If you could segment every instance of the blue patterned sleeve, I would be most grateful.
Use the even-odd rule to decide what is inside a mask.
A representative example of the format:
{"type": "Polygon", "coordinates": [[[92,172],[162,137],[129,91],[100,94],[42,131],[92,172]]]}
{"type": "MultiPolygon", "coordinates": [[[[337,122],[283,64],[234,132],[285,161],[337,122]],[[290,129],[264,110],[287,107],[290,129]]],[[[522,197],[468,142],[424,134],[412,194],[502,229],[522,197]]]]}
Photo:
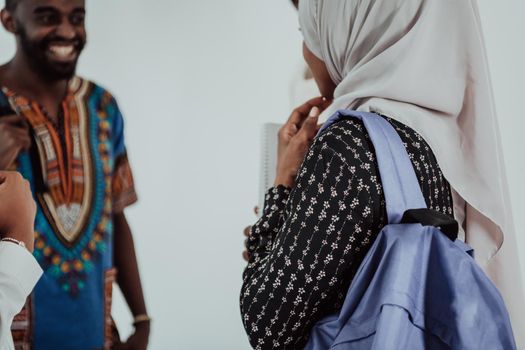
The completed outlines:
{"type": "Polygon", "coordinates": [[[124,119],[116,101],[112,96],[109,99],[107,114],[111,119],[111,138],[113,153],[113,158],[114,162],[112,183],[113,201],[113,211],[116,213],[122,212],[124,208],[136,202],[137,198],[135,190],[133,176],[127,155],[124,139],[124,119]]]}

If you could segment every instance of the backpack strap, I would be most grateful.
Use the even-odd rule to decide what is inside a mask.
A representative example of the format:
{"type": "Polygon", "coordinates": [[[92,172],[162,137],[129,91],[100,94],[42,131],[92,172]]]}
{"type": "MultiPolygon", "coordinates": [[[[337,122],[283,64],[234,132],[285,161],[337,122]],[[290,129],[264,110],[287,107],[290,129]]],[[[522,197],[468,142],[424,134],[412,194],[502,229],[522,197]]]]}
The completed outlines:
{"type": "Polygon", "coordinates": [[[319,132],[319,135],[330,126],[343,119],[354,118],[361,120],[365,127],[375,148],[375,154],[378,164],[381,181],[385,197],[387,214],[389,224],[396,224],[400,223],[405,212],[411,209],[416,209],[427,208],[424,198],[411,161],[408,155],[401,139],[391,124],[386,120],[375,113],[361,112],[349,110],[339,110],[325,123],[319,132]]]}

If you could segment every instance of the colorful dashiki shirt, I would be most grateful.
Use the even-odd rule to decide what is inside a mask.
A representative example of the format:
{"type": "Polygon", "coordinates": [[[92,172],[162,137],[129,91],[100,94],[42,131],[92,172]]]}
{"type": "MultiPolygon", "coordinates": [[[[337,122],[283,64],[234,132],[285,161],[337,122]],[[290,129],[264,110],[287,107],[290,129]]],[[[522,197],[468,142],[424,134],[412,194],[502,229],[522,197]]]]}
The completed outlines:
{"type": "Polygon", "coordinates": [[[111,342],[111,287],[115,277],[113,266],[113,238],[112,213],[119,212],[136,200],[131,171],[127,160],[123,134],[123,119],[114,98],[101,87],[80,78],[74,78],[70,83],[69,92],[62,104],[61,116],[57,124],[53,123],[41,106],[5,88],[0,92],[0,106],[8,104],[12,110],[26,119],[31,127],[33,142],[32,150],[20,153],[15,166],[31,184],[38,207],[35,225],[35,256],[45,272],[35,289],[26,309],[14,322],[13,333],[19,349],[45,350],[50,349],[108,349],[111,342]]]}

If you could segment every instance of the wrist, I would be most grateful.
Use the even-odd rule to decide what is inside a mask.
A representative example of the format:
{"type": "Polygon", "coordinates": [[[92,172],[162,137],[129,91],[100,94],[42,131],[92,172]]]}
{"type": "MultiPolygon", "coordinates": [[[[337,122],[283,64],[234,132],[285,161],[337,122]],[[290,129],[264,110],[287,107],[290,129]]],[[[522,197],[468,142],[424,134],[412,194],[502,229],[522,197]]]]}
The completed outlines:
{"type": "Polygon", "coordinates": [[[133,325],[137,330],[138,328],[145,329],[149,329],[151,321],[151,318],[145,313],[137,315],[136,315],[133,320],[133,325]]]}
{"type": "Polygon", "coordinates": [[[134,324],[134,326],[135,332],[147,334],[149,334],[150,330],[150,323],[148,322],[141,322],[143,323],[134,324]]]}
{"type": "Polygon", "coordinates": [[[288,175],[282,175],[278,174],[275,179],[274,184],[275,187],[279,186],[283,186],[289,188],[293,188],[295,184],[295,180],[294,176],[288,175]]]}
{"type": "Polygon", "coordinates": [[[26,244],[22,241],[20,241],[16,239],[9,237],[5,237],[0,240],[2,242],[8,242],[8,243],[17,245],[25,249],[27,249],[26,244]]]}
{"type": "Polygon", "coordinates": [[[30,252],[32,253],[34,249],[34,235],[32,231],[29,231],[32,233],[20,233],[21,231],[16,230],[14,231],[8,231],[8,233],[3,236],[2,241],[7,241],[9,242],[18,244],[24,247],[30,252]]]}

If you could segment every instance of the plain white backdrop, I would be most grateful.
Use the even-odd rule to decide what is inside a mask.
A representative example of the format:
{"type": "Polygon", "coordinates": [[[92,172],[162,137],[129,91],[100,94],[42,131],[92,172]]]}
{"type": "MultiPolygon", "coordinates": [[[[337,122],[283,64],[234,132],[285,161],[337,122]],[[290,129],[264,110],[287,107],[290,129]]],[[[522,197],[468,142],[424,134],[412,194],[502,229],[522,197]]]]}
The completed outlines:
{"type": "MultiPolygon", "coordinates": [[[[289,88],[291,76],[301,62],[301,40],[295,11],[287,0],[155,0],[113,0],[109,1],[87,1],[89,42],[80,62],[79,73],[105,86],[116,96],[125,115],[127,144],[140,200],[138,204],[126,210],[134,235],[148,308],[153,319],[150,349],[249,349],[239,314],[238,299],[244,265],[241,256],[243,238],[242,229],[256,219],[251,209],[258,199],[259,132],[262,122],[283,122],[289,114],[289,88]]],[[[525,212],[525,160],[525,116],[523,111],[525,70],[524,20],[525,0],[479,0],[492,74],[522,261],[525,256],[525,223],[522,219],[525,212]]],[[[115,318],[124,336],[131,331],[131,320],[121,296],[117,292],[114,308],[115,318]]],[[[0,34],[0,62],[6,62],[14,53],[14,41],[3,30],[0,34]]]]}

